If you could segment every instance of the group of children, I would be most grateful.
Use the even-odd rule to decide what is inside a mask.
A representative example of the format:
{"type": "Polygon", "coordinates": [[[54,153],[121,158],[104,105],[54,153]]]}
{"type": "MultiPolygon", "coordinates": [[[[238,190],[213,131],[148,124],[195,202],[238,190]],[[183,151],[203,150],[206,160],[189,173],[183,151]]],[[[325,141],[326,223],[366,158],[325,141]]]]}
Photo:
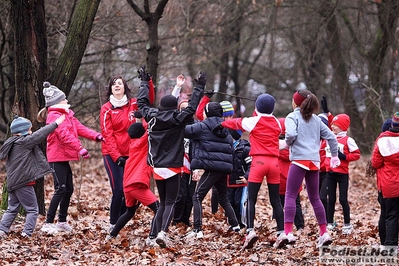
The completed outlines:
{"type": "MultiPolygon", "coordinates": [[[[320,229],[317,247],[330,244],[332,240],[327,229],[333,230],[337,183],[340,191],[340,200],[344,214],[343,233],[352,233],[353,227],[350,223],[350,212],[347,196],[349,179],[348,172],[348,162],[359,159],[360,152],[354,140],[346,135],[351,119],[345,114],[339,114],[328,124],[317,115],[320,105],[316,96],[307,90],[296,91],[292,99],[293,110],[286,118],[278,119],[273,115],[275,100],[270,94],[265,93],[257,97],[253,117],[233,118],[231,112],[233,108],[229,102],[210,102],[213,92],[204,92],[207,74],[200,72],[189,101],[179,101],[176,91],[161,98],[158,108],[150,107],[151,101],[150,76],[143,66],[139,71],[141,82],[137,100],[138,111],[134,115],[136,121],[129,126],[128,133],[130,138],[129,157],[119,157],[124,159],[123,190],[126,209],[112,225],[108,238],[116,237],[125,224],[133,217],[140,203],[150,208],[154,213],[146,245],[168,246],[167,236],[168,228],[172,220],[190,225],[190,214],[193,207],[193,230],[186,234],[187,238],[202,238],[202,201],[212,187],[217,193],[217,200],[224,210],[231,230],[238,232],[245,227],[246,233],[243,248],[251,248],[259,238],[254,229],[254,225],[257,197],[264,178],[266,177],[269,198],[277,224],[277,238],[274,246],[279,248],[296,241],[293,231],[293,223],[299,230],[305,226],[301,211],[299,194],[305,178],[308,197],[313,207],[320,229]],[[150,187],[151,175],[155,180],[159,197],[155,196],[150,187]],[[319,196],[324,187],[327,191],[328,203],[322,202],[319,196]],[[241,138],[242,132],[249,132],[249,141],[241,138]],[[324,185],[320,186],[321,172],[326,174],[324,185]],[[199,121],[194,121],[195,113],[199,121]],[[231,118],[223,114],[231,114],[231,118]]],[[[12,137],[0,148],[0,159],[6,159],[7,187],[9,194],[9,206],[0,224],[0,236],[7,234],[21,204],[27,210],[27,220],[23,232],[23,236],[31,236],[35,227],[37,216],[37,205],[32,185],[36,179],[48,173],[53,172],[55,190],[42,231],[49,233],[73,230],[66,221],[69,203],[73,190],[72,173],[68,161],[89,157],[88,151],[82,147],[78,137],[105,142],[101,134],[85,127],[75,118],[67,103],[65,94],[53,85],[44,83],[47,116],[40,113],[41,121],[46,121],[46,126],[32,134],[30,121],[23,118],[15,118],[11,125],[12,137]],[[23,174],[30,179],[22,179],[19,166],[23,159],[29,165],[45,165],[39,170],[23,174]],[[47,137],[47,160],[36,146],[47,137]],[[59,206],[58,222],[54,224],[55,213],[59,206]],[[34,157],[32,153],[39,153],[41,157],[34,157]],[[25,153],[20,149],[28,149],[25,153]]],[[[179,85],[184,84],[184,77],[178,76],[179,85]]]]}

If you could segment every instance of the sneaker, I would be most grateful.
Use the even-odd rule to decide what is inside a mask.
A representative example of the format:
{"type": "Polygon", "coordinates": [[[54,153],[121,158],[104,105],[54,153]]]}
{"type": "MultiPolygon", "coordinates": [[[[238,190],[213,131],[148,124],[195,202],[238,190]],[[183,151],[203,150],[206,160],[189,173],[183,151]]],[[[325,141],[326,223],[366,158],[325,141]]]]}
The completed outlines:
{"type": "Polygon", "coordinates": [[[60,232],[71,232],[73,230],[71,226],[66,222],[57,222],[56,227],[56,229],[60,232]]]}
{"type": "Polygon", "coordinates": [[[243,249],[248,249],[252,248],[255,243],[259,238],[256,234],[254,230],[250,230],[252,231],[249,231],[245,238],[244,244],[243,245],[243,249]]]}
{"type": "Polygon", "coordinates": [[[349,224],[347,224],[343,226],[342,230],[342,234],[351,234],[354,228],[353,229],[353,225],[349,224]]]}
{"type": "Polygon", "coordinates": [[[113,235],[108,234],[105,239],[106,242],[107,240],[107,242],[112,240],[116,238],[116,236],[111,236],[113,235]]]}
{"type": "Polygon", "coordinates": [[[296,242],[297,238],[294,236],[292,232],[291,232],[287,234],[287,244],[293,244],[296,242]]]}
{"type": "Polygon", "coordinates": [[[148,237],[145,241],[145,245],[149,247],[153,247],[157,245],[156,240],[156,238],[150,238],[148,237]]]}
{"type": "Polygon", "coordinates": [[[7,237],[7,233],[4,231],[0,230],[0,239],[2,239],[7,237]]]}
{"type": "Polygon", "coordinates": [[[325,232],[323,235],[318,238],[318,243],[317,241],[316,247],[319,248],[322,246],[326,246],[331,244],[332,243],[332,239],[330,235],[329,236],[328,232],[325,232]]]}
{"type": "Polygon", "coordinates": [[[158,234],[156,239],[155,240],[158,245],[162,248],[165,248],[167,245],[166,240],[167,242],[166,237],[166,233],[164,231],[160,231],[158,234]]]}
{"type": "Polygon", "coordinates": [[[186,239],[195,238],[200,239],[204,237],[203,232],[202,230],[196,229],[191,230],[193,231],[188,232],[185,236],[186,239]]]}
{"type": "Polygon", "coordinates": [[[22,232],[21,235],[22,238],[30,238],[31,236],[24,232],[22,232]]]}
{"type": "Polygon", "coordinates": [[[55,225],[56,224],[50,223],[44,223],[41,229],[39,230],[45,233],[50,234],[50,235],[58,233],[58,231],[55,225]]]}
{"type": "Polygon", "coordinates": [[[110,224],[110,226],[108,230],[109,233],[111,233],[115,226],[115,224],[110,224]]]}
{"type": "Polygon", "coordinates": [[[288,238],[286,234],[284,232],[280,234],[279,235],[276,240],[276,241],[273,245],[273,247],[277,248],[281,248],[285,246],[288,242],[288,238]]]}
{"type": "Polygon", "coordinates": [[[333,231],[335,229],[335,225],[332,223],[328,223],[327,228],[329,231],[333,231]]]}
{"type": "Polygon", "coordinates": [[[233,232],[239,233],[241,229],[239,225],[238,225],[234,227],[231,226],[229,229],[231,231],[235,231],[233,232]]]}

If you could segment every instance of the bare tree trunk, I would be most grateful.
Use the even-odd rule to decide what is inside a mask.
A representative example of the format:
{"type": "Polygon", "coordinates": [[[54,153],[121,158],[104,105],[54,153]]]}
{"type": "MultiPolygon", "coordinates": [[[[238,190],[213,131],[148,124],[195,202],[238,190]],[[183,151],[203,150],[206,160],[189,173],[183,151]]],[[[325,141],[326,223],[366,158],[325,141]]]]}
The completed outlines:
{"type": "Polygon", "coordinates": [[[331,63],[334,69],[333,76],[334,80],[343,103],[345,112],[351,117],[351,131],[353,135],[357,137],[357,142],[361,151],[364,152],[369,152],[372,146],[372,140],[369,134],[363,134],[364,130],[363,123],[357,108],[352,89],[348,80],[348,74],[341,46],[341,38],[336,18],[332,1],[326,0],[321,2],[321,15],[327,19],[327,36],[331,63]]]}
{"type": "Polygon", "coordinates": [[[97,12],[99,4],[101,0],[80,0],[75,7],[68,32],[67,40],[59,58],[55,69],[48,80],[67,94],[68,96],[74,82],[80,66],[90,35],[95,16],[97,12]]]}
{"type": "Polygon", "coordinates": [[[159,52],[161,48],[159,42],[158,25],[159,21],[162,17],[165,7],[169,0],[159,0],[154,12],[150,11],[149,0],[144,0],[143,9],[142,9],[132,0],[127,0],[128,4],[130,5],[137,15],[139,15],[146,23],[149,31],[148,34],[149,37],[147,47],[146,45],[147,53],[147,57],[146,61],[147,65],[147,69],[152,76],[154,84],[157,84],[157,76],[159,61],[159,52]]]}
{"type": "MultiPolygon", "coordinates": [[[[13,0],[11,3],[11,10],[13,19],[14,29],[15,59],[15,78],[16,92],[13,110],[14,114],[25,117],[31,120],[34,130],[38,128],[38,123],[36,118],[42,98],[38,96],[42,94],[40,89],[47,69],[47,47],[46,30],[44,4],[44,0],[30,1],[25,1],[13,0]]],[[[39,179],[35,187],[39,208],[39,214],[45,214],[43,179],[39,179]]]]}

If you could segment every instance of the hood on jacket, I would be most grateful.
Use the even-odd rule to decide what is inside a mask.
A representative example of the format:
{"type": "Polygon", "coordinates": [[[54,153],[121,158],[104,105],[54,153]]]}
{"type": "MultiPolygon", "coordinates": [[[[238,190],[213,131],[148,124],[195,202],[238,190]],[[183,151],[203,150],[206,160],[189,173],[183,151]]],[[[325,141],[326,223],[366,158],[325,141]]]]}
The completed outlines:
{"type": "Polygon", "coordinates": [[[224,120],[220,117],[216,117],[216,116],[214,117],[210,117],[206,119],[203,121],[208,128],[212,131],[212,133],[218,137],[222,138],[226,138],[228,135],[229,134],[228,129],[225,128],[220,125],[220,123],[224,120]]]}
{"type": "Polygon", "coordinates": [[[0,160],[5,160],[7,157],[9,153],[9,152],[12,147],[14,143],[20,136],[12,136],[14,137],[10,137],[3,145],[0,149],[0,160]]]}

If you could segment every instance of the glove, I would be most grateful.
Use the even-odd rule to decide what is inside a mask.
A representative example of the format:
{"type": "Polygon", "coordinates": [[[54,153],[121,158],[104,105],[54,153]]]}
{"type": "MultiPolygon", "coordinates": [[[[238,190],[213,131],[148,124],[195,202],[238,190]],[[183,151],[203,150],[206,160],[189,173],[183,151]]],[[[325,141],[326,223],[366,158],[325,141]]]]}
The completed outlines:
{"type": "Polygon", "coordinates": [[[142,113],[141,112],[137,110],[137,111],[134,112],[135,119],[136,118],[138,118],[139,119],[143,117],[142,113]]]}
{"type": "Polygon", "coordinates": [[[206,73],[201,71],[200,72],[198,76],[198,79],[195,79],[197,85],[205,86],[207,78],[206,77],[206,73]]]}
{"type": "Polygon", "coordinates": [[[138,76],[141,80],[142,81],[147,81],[147,83],[150,79],[150,74],[146,72],[146,68],[147,67],[143,66],[138,70],[138,76]]]}
{"type": "Polygon", "coordinates": [[[331,156],[330,166],[331,168],[335,168],[339,166],[340,164],[340,160],[338,156],[333,156],[332,158],[331,156]]]}
{"type": "Polygon", "coordinates": [[[329,113],[329,111],[326,98],[325,96],[322,96],[321,105],[324,113],[329,113]]]}
{"type": "Polygon", "coordinates": [[[124,167],[126,162],[126,158],[125,158],[122,156],[118,158],[116,162],[119,167],[124,167]]]}
{"type": "Polygon", "coordinates": [[[212,130],[212,132],[217,132],[223,130],[224,127],[223,127],[220,123],[216,125],[212,130]]]}
{"type": "Polygon", "coordinates": [[[204,92],[204,95],[209,98],[210,98],[215,94],[214,90],[208,90],[204,92]]]}
{"type": "Polygon", "coordinates": [[[79,151],[79,153],[82,157],[84,159],[88,159],[90,156],[88,152],[85,148],[81,148],[79,151]]]}
{"type": "Polygon", "coordinates": [[[343,153],[339,151],[338,152],[338,158],[341,160],[346,160],[346,155],[343,153]]]}
{"type": "Polygon", "coordinates": [[[103,136],[101,135],[103,134],[99,134],[96,138],[96,141],[99,142],[105,142],[105,140],[103,136]]]}

